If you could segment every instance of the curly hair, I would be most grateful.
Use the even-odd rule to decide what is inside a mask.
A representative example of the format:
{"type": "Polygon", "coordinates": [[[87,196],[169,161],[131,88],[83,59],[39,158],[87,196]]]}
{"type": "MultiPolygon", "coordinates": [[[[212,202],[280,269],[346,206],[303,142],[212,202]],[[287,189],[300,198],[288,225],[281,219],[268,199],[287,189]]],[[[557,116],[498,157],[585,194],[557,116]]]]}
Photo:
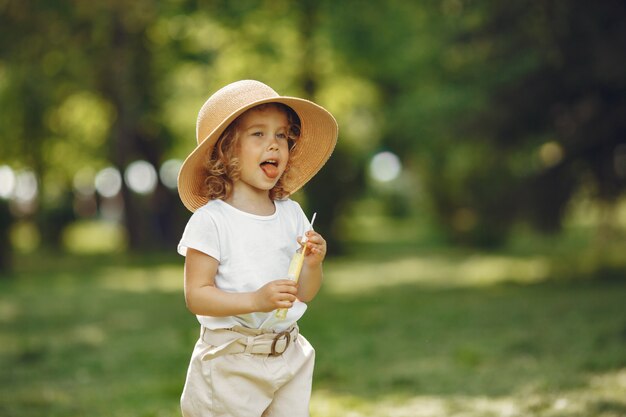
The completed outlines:
{"type": "MultiPolygon", "coordinates": [[[[239,124],[244,115],[253,110],[262,111],[271,108],[277,109],[285,114],[289,123],[288,132],[289,151],[292,152],[300,136],[301,122],[296,112],[288,106],[281,103],[265,103],[249,109],[232,122],[221,135],[206,161],[205,165],[207,176],[205,180],[205,192],[209,200],[218,199],[226,200],[231,195],[234,183],[239,180],[240,176],[239,160],[236,155],[239,147],[239,124]]],[[[288,193],[284,188],[282,177],[289,169],[291,160],[289,160],[285,171],[274,187],[270,190],[269,195],[272,200],[278,200],[286,197],[288,193]]]]}

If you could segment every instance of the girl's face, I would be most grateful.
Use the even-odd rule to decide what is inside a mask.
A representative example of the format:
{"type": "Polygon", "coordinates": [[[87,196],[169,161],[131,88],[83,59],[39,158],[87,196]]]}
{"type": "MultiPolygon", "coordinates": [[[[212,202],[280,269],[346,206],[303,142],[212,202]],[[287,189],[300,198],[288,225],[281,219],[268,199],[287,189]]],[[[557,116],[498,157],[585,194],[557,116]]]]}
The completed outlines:
{"type": "Polygon", "coordinates": [[[266,192],[272,189],[276,184],[286,168],[289,156],[289,146],[288,142],[289,122],[286,114],[273,106],[262,110],[254,109],[247,112],[241,118],[238,129],[239,139],[239,146],[237,154],[240,165],[240,178],[234,185],[236,190],[246,189],[257,192],[266,192]]]}

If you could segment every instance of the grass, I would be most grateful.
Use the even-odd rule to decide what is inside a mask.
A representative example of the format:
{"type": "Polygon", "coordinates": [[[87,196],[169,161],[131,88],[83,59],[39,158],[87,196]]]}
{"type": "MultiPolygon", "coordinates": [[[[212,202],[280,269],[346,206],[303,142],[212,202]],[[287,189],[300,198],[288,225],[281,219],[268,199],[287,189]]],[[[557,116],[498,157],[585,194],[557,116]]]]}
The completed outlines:
{"type": "MultiPolygon", "coordinates": [[[[497,253],[421,248],[361,245],[357,254],[327,261],[325,286],[299,325],[318,352],[312,404],[312,417],[389,416],[400,417],[471,416],[611,417],[626,416],[626,287],[623,264],[610,263],[610,279],[604,279],[604,265],[581,270],[577,265],[593,265],[578,253],[518,248],[497,253]]],[[[0,415],[8,417],[63,416],[116,416],[151,417],[179,415],[178,402],[189,357],[198,331],[195,318],[185,310],[182,294],[182,258],[157,254],[144,257],[97,256],[21,258],[14,278],[0,280],[0,415]]]]}

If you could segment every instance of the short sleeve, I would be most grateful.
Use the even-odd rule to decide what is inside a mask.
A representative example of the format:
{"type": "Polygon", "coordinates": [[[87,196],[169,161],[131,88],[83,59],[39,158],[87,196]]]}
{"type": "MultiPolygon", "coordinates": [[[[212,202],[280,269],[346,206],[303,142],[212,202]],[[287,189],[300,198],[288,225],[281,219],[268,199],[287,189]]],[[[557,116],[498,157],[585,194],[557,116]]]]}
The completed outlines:
{"type": "Polygon", "coordinates": [[[295,225],[298,235],[303,236],[306,231],[311,230],[311,226],[309,221],[306,216],[299,203],[293,200],[288,200],[289,208],[291,212],[291,217],[296,221],[295,225]]]}
{"type": "Polygon", "coordinates": [[[217,227],[210,213],[204,210],[198,210],[192,215],[187,224],[177,248],[178,253],[186,257],[188,247],[204,253],[214,258],[219,261],[220,257],[219,235],[217,227]]]}

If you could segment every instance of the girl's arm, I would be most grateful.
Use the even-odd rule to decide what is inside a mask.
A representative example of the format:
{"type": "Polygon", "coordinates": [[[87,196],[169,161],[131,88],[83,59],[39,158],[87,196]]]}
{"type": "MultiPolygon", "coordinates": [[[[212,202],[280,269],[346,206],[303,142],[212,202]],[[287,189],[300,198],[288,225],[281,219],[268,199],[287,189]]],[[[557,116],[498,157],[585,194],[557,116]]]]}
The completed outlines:
{"type": "Polygon", "coordinates": [[[323,278],[323,270],[322,265],[326,252],[326,242],[320,234],[312,230],[306,232],[307,238],[307,250],[304,261],[298,284],[298,291],[297,295],[300,300],[304,302],[309,302],[316,296],[321,286],[323,278]]]}
{"type": "Polygon", "coordinates": [[[184,290],[187,307],[193,314],[221,317],[244,314],[255,312],[268,312],[280,308],[290,308],[296,298],[297,288],[295,283],[288,279],[272,281],[254,292],[240,293],[232,293],[223,291],[217,288],[214,280],[219,264],[217,260],[199,251],[189,248],[186,255],[184,278],[184,290]]]}

